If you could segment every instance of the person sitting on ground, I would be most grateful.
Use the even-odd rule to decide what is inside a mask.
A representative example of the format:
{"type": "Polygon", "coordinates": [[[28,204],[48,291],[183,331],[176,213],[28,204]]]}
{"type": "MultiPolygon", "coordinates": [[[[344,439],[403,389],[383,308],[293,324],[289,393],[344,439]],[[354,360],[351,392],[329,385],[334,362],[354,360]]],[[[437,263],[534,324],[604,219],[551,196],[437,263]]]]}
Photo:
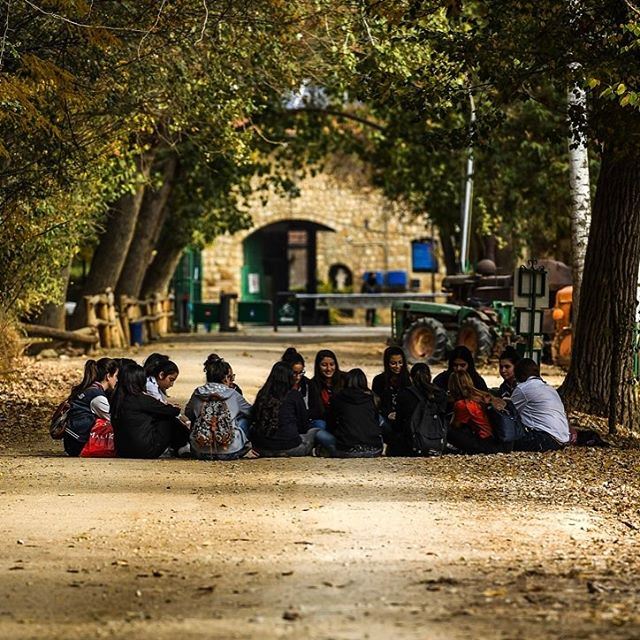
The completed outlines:
{"type": "Polygon", "coordinates": [[[498,394],[505,399],[510,398],[517,385],[517,381],[515,375],[515,365],[520,360],[520,356],[514,347],[508,345],[499,356],[499,372],[503,380],[498,390],[498,394]]]}
{"type": "Polygon", "coordinates": [[[368,387],[366,375],[361,369],[356,368],[349,371],[345,377],[345,387],[334,395],[330,409],[332,417],[330,431],[317,434],[316,438],[321,444],[327,455],[344,458],[354,458],[358,457],[367,458],[381,456],[383,447],[381,426],[372,391],[368,387]]]}
{"type": "Polygon", "coordinates": [[[510,451],[511,446],[499,442],[494,436],[494,432],[487,413],[486,406],[490,404],[499,409],[503,409],[505,405],[504,399],[494,398],[488,393],[475,388],[471,376],[465,371],[452,372],[449,378],[449,394],[453,404],[453,416],[447,434],[448,442],[463,453],[472,454],[490,454],[510,451]]]}
{"type": "Polygon", "coordinates": [[[253,414],[254,420],[251,430],[251,439],[254,448],[261,457],[296,457],[310,455],[315,443],[315,435],[318,430],[314,428],[306,430],[308,420],[306,407],[301,392],[294,388],[295,378],[289,363],[280,361],[274,364],[265,383],[258,393],[255,401],[253,414]]]}
{"type": "Polygon", "coordinates": [[[453,372],[466,372],[471,378],[475,388],[482,391],[488,391],[487,385],[483,378],[477,373],[472,353],[467,347],[460,345],[454,348],[449,355],[447,370],[437,375],[433,381],[434,384],[447,391],[449,387],[449,378],[453,372]]]}
{"type": "Polygon", "coordinates": [[[244,455],[250,450],[249,433],[251,405],[233,386],[232,369],[229,363],[220,358],[214,358],[210,356],[207,360],[206,367],[206,384],[200,386],[195,389],[185,409],[185,413],[191,422],[193,431],[191,441],[191,448],[196,457],[216,459],[235,459],[244,455]],[[212,444],[200,445],[194,438],[196,421],[205,407],[206,403],[211,400],[222,401],[226,406],[225,415],[228,419],[229,434],[225,436],[223,444],[219,447],[212,444]]]}
{"type": "Polygon", "coordinates": [[[539,366],[531,358],[523,358],[515,365],[515,374],[518,384],[511,396],[511,400],[525,429],[525,435],[515,442],[514,449],[520,451],[548,451],[561,449],[569,443],[570,439],[569,426],[562,401],[556,390],[541,379],[539,366]]]}
{"type": "MultiPolygon", "coordinates": [[[[236,377],[229,362],[230,372],[228,376],[228,386],[233,389],[237,391],[243,397],[243,391],[235,382],[236,377]]],[[[206,373],[208,365],[212,362],[216,360],[224,360],[219,355],[215,353],[211,353],[207,358],[203,364],[205,374],[206,373]]]]}
{"type": "Polygon", "coordinates": [[[179,370],[177,365],[167,357],[163,359],[158,359],[155,364],[145,365],[145,372],[147,376],[146,390],[148,394],[165,404],[168,403],[167,391],[173,386],[179,375],[179,370]]]}
{"type": "Polygon", "coordinates": [[[447,398],[446,393],[439,387],[432,383],[430,367],[425,363],[418,363],[412,366],[410,373],[411,386],[400,390],[397,400],[396,420],[393,426],[392,436],[388,439],[386,456],[411,456],[416,455],[413,449],[413,440],[411,432],[411,422],[413,414],[422,398],[435,414],[442,420],[442,424],[446,424],[447,398]]]}
{"type": "Polygon", "coordinates": [[[188,425],[179,419],[180,408],[162,402],[146,393],[147,376],[143,367],[135,364],[125,366],[119,375],[118,383],[111,402],[111,418],[113,427],[116,452],[119,457],[153,459],[169,453],[186,451],[189,435],[188,425]]]}
{"type": "Polygon", "coordinates": [[[379,410],[382,421],[383,435],[387,438],[391,436],[396,418],[396,407],[398,394],[403,389],[410,386],[411,382],[403,349],[394,345],[385,349],[383,356],[383,372],[375,376],[372,382],[372,389],[376,406],[379,410]]]}
{"type": "Polygon", "coordinates": [[[285,351],[281,359],[282,362],[286,362],[292,369],[294,376],[294,388],[298,390],[302,394],[305,404],[308,410],[309,404],[309,384],[310,380],[306,377],[305,365],[305,361],[302,355],[293,347],[289,347],[285,351]]]}
{"type": "Polygon", "coordinates": [[[110,405],[106,395],[115,389],[118,377],[118,363],[110,358],[102,358],[97,361],[92,359],[86,361],[82,381],[72,389],[68,401],[71,405],[68,414],[68,420],[63,439],[64,449],[67,454],[74,457],[79,456],[88,440],[93,426],[98,417],[110,421],[110,405]]]}
{"type": "Polygon", "coordinates": [[[316,354],[314,368],[314,376],[309,383],[309,418],[311,422],[310,427],[327,430],[328,411],[333,395],[341,390],[344,385],[344,373],[340,370],[337,358],[333,351],[322,349],[316,354]]]}

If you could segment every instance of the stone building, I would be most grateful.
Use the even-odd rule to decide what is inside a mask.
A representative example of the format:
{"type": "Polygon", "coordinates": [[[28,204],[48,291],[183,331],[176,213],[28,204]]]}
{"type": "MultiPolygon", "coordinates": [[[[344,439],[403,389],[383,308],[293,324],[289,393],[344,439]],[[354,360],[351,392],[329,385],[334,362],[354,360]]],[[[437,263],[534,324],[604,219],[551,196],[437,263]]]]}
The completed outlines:
{"type": "Polygon", "coordinates": [[[350,164],[303,180],[299,185],[301,196],[292,199],[272,196],[265,207],[258,203],[250,209],[254,224],[251,229],[217,238],[203,253],[202,298],[205,302],[217,300],[221,291],[239,293],[241,300],[273,299],[274,292],[292,290],[312,292],[348,288],[359,293],[364,272],[406,272],[408,283],[422,291],[432,291],[433,281],[432,274],[413,270],[412,257],[412,243],[429,240],[431,235],[422,221],[411,221],[403,217],[397,205],[387,200],[369,184],[361,166],[350,164]]]}

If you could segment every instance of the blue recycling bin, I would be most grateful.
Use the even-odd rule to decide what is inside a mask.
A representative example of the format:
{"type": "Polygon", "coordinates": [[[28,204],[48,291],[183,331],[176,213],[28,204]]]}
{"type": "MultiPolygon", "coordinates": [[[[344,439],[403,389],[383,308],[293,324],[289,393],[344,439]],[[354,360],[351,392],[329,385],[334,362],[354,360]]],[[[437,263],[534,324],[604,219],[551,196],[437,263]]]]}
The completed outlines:
{"type": "Polygon", "coordinates": [[[403,292],[407,290],[408,284],[408,275],[406,271],[402,271],[388,271],[386,275],[386,284],[387,288],[391,291],[396,291],[403,292]]]}
{"type": "Polygon", "coordinates": [[[139,345],[143,345],[143,321],[135,321],[129,323],[130,337],[130,342],[131,346],[139,345]]]}

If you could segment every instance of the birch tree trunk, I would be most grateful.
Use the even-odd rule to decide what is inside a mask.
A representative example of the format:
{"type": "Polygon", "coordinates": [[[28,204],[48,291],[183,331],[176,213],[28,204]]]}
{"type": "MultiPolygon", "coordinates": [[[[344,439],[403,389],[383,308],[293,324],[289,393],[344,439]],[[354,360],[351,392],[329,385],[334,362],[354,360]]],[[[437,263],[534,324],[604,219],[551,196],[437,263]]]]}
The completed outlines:
{"type": "MultiPolygon", "coordinates": [[[[570,219],[572,255],[573,297],[573,312],[574,332],[579,313],[580,295],[591,220],[591,205],[589,164],[586,132],[587,116],[586,93],[577,78],[568,90],[568,115],[569,135],[568,139],[571,199],[572,203],[570,219]]],[[[581,71],[581,65],[574,63],[571,67],[576,79],[581,71]]]]}

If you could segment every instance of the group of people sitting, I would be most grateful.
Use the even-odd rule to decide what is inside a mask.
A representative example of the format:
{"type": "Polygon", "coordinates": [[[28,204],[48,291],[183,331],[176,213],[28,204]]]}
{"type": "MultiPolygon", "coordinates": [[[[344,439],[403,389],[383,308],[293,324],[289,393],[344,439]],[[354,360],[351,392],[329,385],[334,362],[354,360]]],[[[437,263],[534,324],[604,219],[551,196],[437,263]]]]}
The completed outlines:
{"type": "Polygon", "coordinates": [[[141,366],[131,359],[103,359],[86,361],[83,381],[71,390],[63,432],[64,448],[69,456],[85,455],[96,421],[107,422],[112,429],[113,455],[130,458],[185,457],[225,460],[246,457],[287,457],[313,455],[344,457],[408,456],[448,451],[471,454],[508,452],[512,450],[543,451],[560,449],[570,442],[570,430],[558,392],[541,380],[539,368],[532,359],[520,359],[515,349],[508,347],[500,357],[499,371],[504,383],[492,393],[476,370],[471,352],[462,345],[451,351],[448,368],[432,380],[428,364],[417,363],[409,371],[403,349],[391,346],[384,351],[382,372],[374,377],[370,388],[365,374],[359,367],[343,372],[333,351],[322,349],[315,356],[313,376],[307,378],[304,357],[291,346],[274,365],[252,406],[243,396],[230,363],[213,352],[204,363],[205,383],[194,390],[183,412],[166,396],[179,374],[179,367],[165,355],[154,353],[141,366]],[[430,445],[426,451],[416,445],[416,427],[422,416],[443,427],[440,445],[430,445]],[[495,412],[509,413],[522,427],[517,440],[508,442],[499,439],[491,415],[495,412]]]}

